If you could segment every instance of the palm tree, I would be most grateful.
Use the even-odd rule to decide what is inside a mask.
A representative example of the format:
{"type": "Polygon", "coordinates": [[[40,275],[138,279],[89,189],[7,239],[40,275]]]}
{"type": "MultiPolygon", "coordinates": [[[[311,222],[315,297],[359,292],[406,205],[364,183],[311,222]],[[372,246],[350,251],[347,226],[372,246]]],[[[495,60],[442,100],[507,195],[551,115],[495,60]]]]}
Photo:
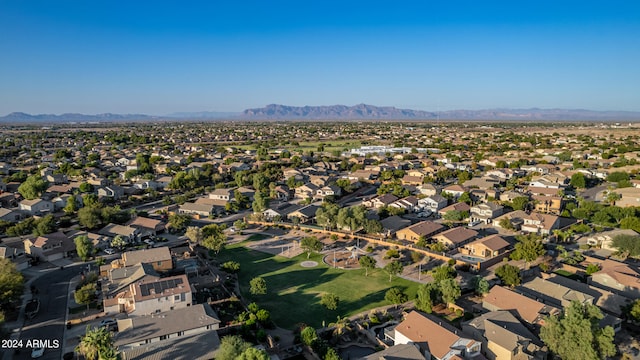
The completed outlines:
{"type": "Polygon", "coordinates": [[[85,333],[75,350],[82,355],[88,360],[110,360],[118,358],[117,351],[114,349],[112,336],[107,327],[93,328],[88,325],[85,333]]]}
{"type": "Polygon", "coordinates": [[[335,323],[330,324],[330,327],[334,327],[333,333],[332,331],[333,336],[338,337],[344,334],[344,333],[352,330],[351,326],[351,322],[349,318],[345,316],[346,317],[343,317],[337,316],[337,319],[335,323]]]}

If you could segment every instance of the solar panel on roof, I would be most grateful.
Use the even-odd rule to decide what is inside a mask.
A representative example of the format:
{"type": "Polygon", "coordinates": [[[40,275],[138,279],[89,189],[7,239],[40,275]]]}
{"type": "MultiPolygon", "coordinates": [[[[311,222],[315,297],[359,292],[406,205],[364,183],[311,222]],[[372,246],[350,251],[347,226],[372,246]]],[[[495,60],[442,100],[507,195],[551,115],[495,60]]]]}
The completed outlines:
{"type": "Polygon", "coordinates": [[[154,283],[142,284],[140,286],[142,296],[148,296],[151,294],[151,290],[153,290],[155,294],[159,294],[163,293],[166,289],[172,289],[177,287],[183,283],[183,281],[180,277],[176,279],[172,279],[155,282],[154,283]]]}

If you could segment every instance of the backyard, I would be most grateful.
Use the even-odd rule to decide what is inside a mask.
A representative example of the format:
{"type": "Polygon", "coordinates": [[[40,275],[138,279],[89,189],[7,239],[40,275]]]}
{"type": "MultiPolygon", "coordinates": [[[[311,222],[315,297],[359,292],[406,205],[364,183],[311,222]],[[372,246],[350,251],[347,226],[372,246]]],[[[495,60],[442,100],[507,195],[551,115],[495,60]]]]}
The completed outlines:
{"type": "Polygon", "coordinates": [[[307,259],[306,253],[290,259],[244,248],[242,242],[228,247],[219,256],[220,263],[230,260],[240,263],[239,281],[242,294],[248,301],[254,301],[271,312],[272,319],[281,327],[291,329],[300,321],[315,327],[321,327],[324,320],[326,325],[336,320],[336,316],[350,316],[370,309],[389,304],[384,300],[385,292],[391,287],[400,287],[412,300],[416,293],[418,284],[407,280],[395,277],[389,283],[389,276],[381,269],[370,270],[368,278],[364,274],[364,270],[343,270],[330,267],[322,262],[322,255],[316,254],[307,259]],[[249,292],[249,280],[259,276],[263,277],[267,284],[267,295],[252,296],[249,292]],[[338,295],[340,300],[337,310],[328,310],[320,304],[320,298],[323,293],[332,293],[338,295]],[[319,263],[314,267],[302,267],[301,263],[308,260],[319,263]]]}

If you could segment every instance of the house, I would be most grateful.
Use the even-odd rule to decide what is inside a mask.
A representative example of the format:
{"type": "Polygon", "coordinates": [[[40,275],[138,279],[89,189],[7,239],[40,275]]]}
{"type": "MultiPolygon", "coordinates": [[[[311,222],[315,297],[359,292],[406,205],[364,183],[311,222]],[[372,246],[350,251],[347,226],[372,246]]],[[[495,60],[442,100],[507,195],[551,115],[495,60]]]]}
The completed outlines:
{"type": "Polygon", "coordinates": [[[382,235],[390,238],[394,236],[398,230],[405,228],[411,224],[411,220],[401,218],[400,216],[395,215],[384,219],[380,221],[383,228],[383,232],[382,235]]]}
{"type": "Polygon", "coordinates": [[[221,200],[222,201],[227,202],[231,201],[234,197],[234,193],[233,189],[227,188],[223,189],[215,189],[213,192],[209,193],[209,199],[217,200],[221,200]]]}
{"type": "Polygon", "coordinates": [[[417,176],[413,175],[405,175],[401,180],[402,185],[411,185],[418,186],[422,184],[424,179],[424,175],[420,174],[422,175],[417,176]]]}
{"type": "Polygon", "coordinates": [[[388,206],[403,209],[407,212],[414,212],[418,207],[418,198],[415,196],[409,196],[395,201],[388,206]]]}
{"type": "Polygon", "coordinates": [[[312,198],[317,194],[318,188],[316,185],[309,183],[303,185],[296,188],[295,188],[294,192],[294,196],[297,198],[303,199],[312,198]]]}
{"type": "Polygon", "coordinates": [[[534,201],[534,209],[536,212],[553,214],[560,215],[564,207],[564,201],[562,197],[558,196],[536,195],[532,195],[531,197],[534,201]]]}
{"type": "Polygon", "coordinates": [[[457,202],[459,203],[456,203],[446,207],[439,210],[438,213],[441,216],[445,216],[448,212],[452,211],[465,212],[469,213],[470,209],[470,207],[467,203],[461,202],[457,202]]]}
{"type": "Polygon", "coordinates": [[[13,223],[19,222],[23,218],[23,214],[21,212],[9,209],[4,208],[0,208],[0,220],[8,222],[13,223]]]}
{"type": "Polygon", "coordinates": [[[510,243],[505,240],[500,235],[493,234],[466,244],[460,249],[460,253],[467,255],[472,255],[476,257],[480,257],[485,259],[492,258],[505,253],[510,245],[510,243]]]}
{"type": "Polygon", "coordinates": [[[416,311],[411,311],[401,323],[396,326],[394,334],[394,345],[409,344],[413,344],[417,345],[423,354],[425,359],[471,359],[479,355],[481,350],[481,343],[477,341],[467,338],[461,336],[461,332],[449,325],[444,321],[416,311]]]}
{"type": "Polygon", "coordinates": [[[447,206],[448,201],[445,197],[436,194],[419,200],[419,205],[428,210],[434,213],[447,206]]]}
{"type": "Polygon", "coordinates": [[[19,209],[24,212],[28,214],[33,216],[46,214],[54,211],[54,206],[52,202],[46,200],[40,199],[34,199],[32,200],[22,200],[19,204],[19,209]]]}
{"type": "Polygon", "coordinates": [[[275,200],[284,201],[289,201],[291,198],[291,192],[288,186],[284,185],[277,185],[274,189],[272,195],[275,200]]]}
{"type": "Polygon", "coordinates": [[[192,202],[186,202],[179,206],[178,212],[181,214],[195,215],[201,217],[207,217],[213,215],[215,212],[215,206],[212,204],[199,204],[192,202]]]}
{"type": "Polygon", "coordinates": [[[132,317],[147,315],[167,312],[188,307],[193,304],[192,290],[187,277],[185,274],[163,278],[144,278],[130,284],[128,288],[115,295],[113,299],[117,301],[118,312],[123,312],[132,317]]]}
{"type": "Polygon", "coordinates": [[[269,204],[271,207],[263,211],[262,213],[266,221],[282,221],[288,218],[290,213],[300,209],[301,207],[300,205],[287,203],[281,203],[274,205],[269,204]]]}
{"type": "Polygon", "coordinates": [[[396,237],[401,240],[409,240],[415,242],[419,241],[422,238],[428,238],[432,236],[446,228],[441,225],[431,221],[423,221],[410,226],[396,231],[396,237]]]}
{"type": "Polygon", "coordinates": [[[503,215],[497,218],[493,222],[494,226],[501,227],[500,223],[504,218],[508,219],[516,230],[521,230],[526,232],[539,234],[542,235],[548,235],[555,229],[559,228],[560,222],[560,218],[557,216],[549,214],[544,214],[533,212],[529,214],[521,210],[517,210],[503,215]]]}
{"type": "Polygon", "coordinates": [[[512,312],[519,319],[531,325],[542,325],[546,316],[560,313],[559,309],[539,302],[501,286],[496,285],[492,287],[490,291],[483,299],[482,307],[490,311],[507,310],[512,312]]]}
{"type": "Polygon", "coordinates": [[[422,194],[430,197],[439,193],[439,189],[434,185],[430,183],[426,184],[423,184],[418,186],[418,191],[422,194]]]}
{"type": "Polygon", "coordinates": [[[463,245],[472,241],[478,235],[477,231],[464,227],[456,227],[451,229],[450,229],[433,236],[434,240],[442,244],[446,247],[450,249],[457,248],[463,245]]]}
{"type": "Polygon", "coordinates": [[[140,216],[137,216],[126,224],[130,227],[137,228],[140,232],[140,238],[154,237],[161,233],[165,232],[166,228],[164,222],[160,220],[148,218],[140,216]]]}
{"type": "Polygon", "coordinates": [[[640,298],[640,269],[627,264],[608,259],[600,263],[601,270],[591,275],[590,279],[590,284],[633,299],[640,298]]]}
{"type": "Polygon", "coordinates": [[[102,279],[102,289],[104,311],[108,313],[119,312],[124,312],[124,304],[120,304],[116,296],[129,288],[131,284],[139,281],[156,280],[161,279],[160,274],[153,269],[152,265],[147,263],[134,265],[125,267],[120,259],[113,261],[109,264],[100,265],[100,276],[102,279]]]}
{"type": "Polygon", "coordinates": [[[134,227],[129,226],[110,223],[97,232],[98,234],[112,237],[121,236],[124,241],[128,243],[135,243],[140,241],[141,237],[141,231],[134,227]]]}
{"type": "Polygon", "coordinates": [[[72,230],[66,233],[66,234],[70,239],[74,239],[79,236],[86,236],[92,243],[95,249],[101,250],[112,246],[110,244],[113,239],[111,236],[103,235],[91,232],[80,230],[72,230]]]}
{"type": "Polygon", "coordinates": [[[339,187],[335,185],[327,185],[317,190],[315,197],[318,198],[323,199],[327,196],[331,196],[338,197],[342,195],[342,189],[339,187]]]}
{"type": "Polygon", "coordinates": [[[537,359],[541,360],[546,359],[547,351],[540,339],[535,335],[525,326],[509,311],[499,310],[501,311],[492,311],[481,315],[472,320],[462,324],[462,330],[471,335],[473,339],[482,343],[482,353],[488,360],[532,360],[537,359]]]}
{"type": "Polygon", "coordinates": [[[613,247],[612,241],[616,236],[621,235],[631,236],[638,237],[640,242],[640,234],[635,231],[631,229],[615,229],[613,230],[607,231],[594,234],[587,238],[587,245],[601,248],[607,250],[613,251],[617,251],[617,248],[613,247]]]}
{"type": "Polygon", "coordinates": [[[442,189],[442,193],[445,194],[449,194],[454,198],[456,199],[460,197],[463,193],[467,191],[468,190],[464,187],[460,185],[451,185],[442,189]]]}
{"type": "Polygon", "coordinates": [[[0,259],[7,259],[11,261],[15,265],[17,270],[21,271],[27,269],[29,266],[29,261],[25,254],[24,248],[13,247],[15,246],[0,245],[0,259]]]}
{"type": "MultiPolygon", "coordinates": [[[[572,302],[576,301],[584,305],[595,305],[595,298],[593,295],[568,287],[556,282],[552,282],[538,277],[535,277],[517,288],[518,291],[537,300],[561,309],[569,306],[572,302]]],[[[611,325],[616,332],[620,330],[621,320],[606,313],[604,317],[601,321],[601,326],[611,325]]]]}
{"type": "Polygon", "coordinates": [[[217,315],[207,303],[196,305],[163,313],[123,319],[118,319],[118,327],[119,331],[114,338],[114,344],[120,352],[123,360],[138,360],[154,358],[159,359],[190,360],[200,360],[211,359],[215,357],[215,352],[221,344],[216,330],[220,327],[220,321],[217,315]]]}
{"type": "Polygon", "coordinates": [[[392,203],[398,200],[398,199],[399,198],[394,195],[390,194],[383,194],[366,201],[363,201],[362,205],[369,208],[374,208],[376,209],[388,206],[392,203]]]}
{"type": "Polygon", "coordinates": [[[288,218],[292,221],[294,221],[293,218],[297,218],[300,223],[306,223],[310,221],[315,218],[316,211],[321,207],[311,204],[289,213],[288,218]]]}
{"type": "Polygon", "coordinates": [[[174,266],[172,258],[168,247],[164,246],[162,247],[124,252],[121,259],[124,266],[126,267],[138,264],[151,264],[154,270],[161,272],[167,271],[173,269],[174,266]]]}
{"type": "Polygon", "coordinates": [[[491,202],[487,203],[483,203],[475,205],[470,208],[470,221],[480,221],[489,224],[495,218],[503,214],[504,210],[503,206],[496,203],[491,202]]]}
{"type": "Polygon", "coordinates": [[[124,193],[124,188],[121,187],[117,185],[109,185],[111,186],[106,186],[99,188],[97,192],[99,197],[106,197],[111,198],[115,200],[117,200],[123,197],[125,192],[124,193]]]}
{"type": "Polygon", "coordinates": [[[74,242],[61,232],[55,232],[50,234],[39,236],[34,239],[26,239],[23,241],[25,252],[32,257],[49,262],[61,259],[65,257],[69,257],[76,249],[74,242]]]}
{"type": "Polygon", "coordinates": [[[500,185],[500,181],[489,177],[483,177],[481,178],[475,177],[471,179],[464,182],[464,188],[474,188],[484,190],[492,190],[496,188],[496,187],[500,185]]]}

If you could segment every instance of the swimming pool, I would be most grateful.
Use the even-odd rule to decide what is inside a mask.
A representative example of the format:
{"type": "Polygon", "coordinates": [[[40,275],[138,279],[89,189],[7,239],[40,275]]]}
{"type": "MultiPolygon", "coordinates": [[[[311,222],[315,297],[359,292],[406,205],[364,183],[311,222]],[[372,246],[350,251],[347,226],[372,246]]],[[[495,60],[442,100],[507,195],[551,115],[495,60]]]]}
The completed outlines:
{"type": "Polygon", "coordinates": [[[477,257],[466,255],[461,255],[460,257],[462,261],[474,263],[483,262],[484,260],[484,258],[477,257]]]}

